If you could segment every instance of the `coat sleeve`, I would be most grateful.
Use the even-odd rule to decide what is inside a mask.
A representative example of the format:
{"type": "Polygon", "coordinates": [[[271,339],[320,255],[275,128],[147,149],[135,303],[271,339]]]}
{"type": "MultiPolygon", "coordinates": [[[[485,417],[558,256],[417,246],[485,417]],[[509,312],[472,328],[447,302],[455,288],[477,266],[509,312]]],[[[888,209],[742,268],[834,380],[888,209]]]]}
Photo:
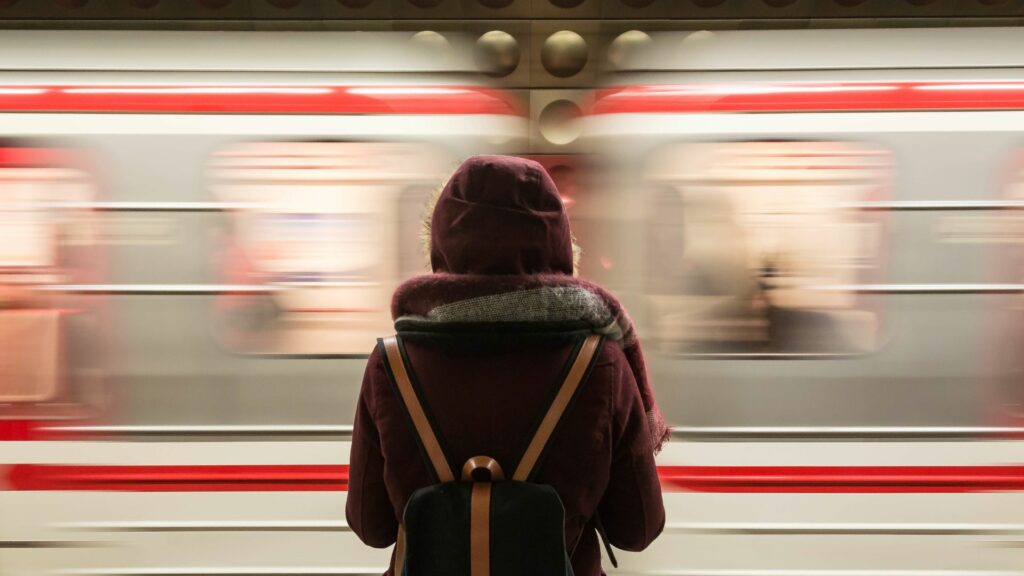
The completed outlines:
{"type": "Polygon", "coordinates": [[[364,375],[354,422],[349,467],[349,481],[346,505],[346,518],[349,526],[364,543],[375,548],[384,548],[396,543],[398,523],[384,480],[384,463],[378,430],[373,416],[372,393],[375,386],[384,385],[386,376],[376,349],[370,355],[364,375]]]}
{"type": "Polygon", "coordinates": [[[612,460],[608,486],[598,508],[601,520],[611,544],[623,550],[638,551],[645,549],[662,531],[665,521],[665,513],[649,428],[637,385],[624,357],[620,355],[620,360],[614,365],[617,372],[612,394],[611,408],[612,460]]]}

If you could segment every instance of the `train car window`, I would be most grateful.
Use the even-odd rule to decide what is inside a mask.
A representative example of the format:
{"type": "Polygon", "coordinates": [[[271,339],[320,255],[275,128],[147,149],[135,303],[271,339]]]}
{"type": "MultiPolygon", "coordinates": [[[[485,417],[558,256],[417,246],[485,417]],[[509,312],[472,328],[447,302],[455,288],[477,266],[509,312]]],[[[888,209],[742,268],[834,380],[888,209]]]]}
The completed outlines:
{"type": "Polygon", "coordinates": [[[85,156],[69,149],[8,145],[0,146],[0,351],[0,404],[0,416],[30,414],[34,417],[73,417],[92,412],[98,407],[89,403],[100,395],[96,392],[103,366],[105,338],[101,298],[83,298],[60,291],[60,285],[99,283],[104,267],[98,256],[98,230],[91,204],[96,199],[97,185],[85,156]]]}
{"type": "Polygon", "coordinates": [[[650,190],[648,237],[648,294],[656,337],[663,351],[700,354],[773,353],[859,353],[875,348],[878,335],[878,312],[865,304],[851,287],[863,282],[864,272],[878,265],[880,229],[849,205],[878,196],[891,181],[891,159],[889,153],[864,145],[840,142],[730,142],[670,145],[654,156],[644,175],[650,190]]]}
{"type": "Polygon", "coordinates": [[[437,185],[448,165],[441,150],[425,144],[374,142],[260,142],[236,144],[218,151],[210,160],[209,175],[214,195],[228,206],[227,234],[219,263],[221,276],[228,285],[241,284],[251,289],[218,297],[218,334],[229,347],[248,353],[317,355],[365,354],[376,336],[391,330],[387,307],[394,284],[412,271],[410,251],[414,250],[420,224],[419,212],[411,219],[412,205],[426,201],[426,191],[437,185]]]}

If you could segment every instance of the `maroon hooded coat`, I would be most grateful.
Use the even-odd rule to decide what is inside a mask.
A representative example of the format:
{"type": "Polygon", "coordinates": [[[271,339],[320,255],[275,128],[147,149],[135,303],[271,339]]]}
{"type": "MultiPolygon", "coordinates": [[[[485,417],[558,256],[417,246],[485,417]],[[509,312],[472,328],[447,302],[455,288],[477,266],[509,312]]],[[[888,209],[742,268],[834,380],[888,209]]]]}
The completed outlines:
{"type": "MultiPolygon", "coordinates": [[[[524,277],[572,277],[573,269],[572,241],[567,217],[553,182],[538,163],[515,158],[482,156],[469,159],[457,171],[440,196],[431,220],[431,261],[435,275],[414,279],[396,291],[394,306],[398,330],[454,470],[470,457],[486,454],[510,471],[521,455],[569,359],[574,339],[591,328],[577,319],[547,313],[551,293],[522,291],[511,295],[523,305],[488,307],[488,298],[467,298],[462,286],[492,284],[491,296],[524,277]],[[402,314],[411,309],[428,311],[422,316],[402,314]]],[[[592,519],[598,511],[612,546],[633,551],[645,549],[663,529],[665,516],[653,453],[662,439],[653,439],[649,418],[634,373],[619,342],[606,338],[590,376],[565,415],[537,469],[536,482],[553,486],[561,497],[566,511],[566,541],[576,576],[602,575],[600,547],[592,519]]],[[[382,548],[395,544],[400,517],[412,493],[434,481],[375,349],[366,368],[354,425],[346,515],[350,527],[366,545],[382,548]]]]}

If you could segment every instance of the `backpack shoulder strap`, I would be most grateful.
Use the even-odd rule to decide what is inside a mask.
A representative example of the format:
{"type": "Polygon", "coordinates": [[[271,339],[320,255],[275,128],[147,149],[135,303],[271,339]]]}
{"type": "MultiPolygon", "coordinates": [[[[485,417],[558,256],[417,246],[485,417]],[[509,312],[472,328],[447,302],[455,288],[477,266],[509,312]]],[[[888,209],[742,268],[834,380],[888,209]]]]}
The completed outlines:
{"type": "Polygon", "coordinates": [[[397,335],[379,341],[384,353],[381,357],[397,389],[398,395],[414,428],[422,447],[440,482],[449,482],[455,479],[450,465],[410,378],[406,359],[401,349],[397,335]]]}
{"type": "Polygon", "coordinates": [[[571,361],[571,366],[567,374],[520,460],[511,480],[524,481],[529,479],[551,436],[557,427],[581,383],[587,375],[602,339],[601,335],[589,335],[575,351],[575,356],[571,361]]]}

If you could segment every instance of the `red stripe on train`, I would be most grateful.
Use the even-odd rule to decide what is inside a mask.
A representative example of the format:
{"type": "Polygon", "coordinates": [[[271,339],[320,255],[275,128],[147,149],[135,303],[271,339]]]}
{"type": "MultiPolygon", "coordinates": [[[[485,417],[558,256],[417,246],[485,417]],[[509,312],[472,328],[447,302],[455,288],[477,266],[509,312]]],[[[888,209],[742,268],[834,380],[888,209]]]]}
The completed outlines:
{"type": "Polygon", "coordinates": [[[185,113],[339,114],[380,114],[384,115],[421,114],[441,115],[478,114],[520,115],[519,107],[506,95],[495,90],[465,86],[350,86],[332,85],[310,86],[0,86],[0,112],[96,112],[185,113]]]}
{"type": "MultiPolygon", "coordinates": [[[[660,466],[659,475],[665,491],[691,491],[737,493],[949,493],[1024,490],[1024,466],[819,467],[730,467],[660,466]]],[[[9,467],[6,476],[6,490],[148,491],[175,492],[198,491],[346,491],[348,486],[348,465],[128,466],[79,466],[22,464],[9,467]]]]}
{"type": "Polygon", "coordinates": [[[146,491],[169,492],[211,491],[346,491],[348,486],[348,465],[249,465],[127,466],[60,465],[19,464],[10,467],[6,475],[7,489],[44,491],[61,490],[88,491],[146,491]]]}
{"type": "Polygon", "coordinates": [[[736,112],[918,111],[925,110],[1003,110],[1024,109],[1024,82],[840,82],[818,83],[706,83],[626,86],[599,90],[590,114],[736,112]]]}
{"type": "Polygon", "coordinates": [[[1024,490],[1024,466],[882,466],[826,467],[795,466],[785,467],[730,467],[662,466],[659,470],[659,477],[665,490],[748,493],[768,492],[833,493],[919,493],[932,492],[943,493],[1024,490]]]}
{"type": "Polygon", "coordinates": [[[48,167],[87,167],[86,158],[77,151],[55,148],[21,147],[0,147],[0,168],[25,168],[48,167]]]}
{"type": "Polygon", "coordinates": [[[39,425],[36,421],[30,420],[6,420],[0,419],[0,441],[26,441],[39,439],[38,429],[39,425]]]}

